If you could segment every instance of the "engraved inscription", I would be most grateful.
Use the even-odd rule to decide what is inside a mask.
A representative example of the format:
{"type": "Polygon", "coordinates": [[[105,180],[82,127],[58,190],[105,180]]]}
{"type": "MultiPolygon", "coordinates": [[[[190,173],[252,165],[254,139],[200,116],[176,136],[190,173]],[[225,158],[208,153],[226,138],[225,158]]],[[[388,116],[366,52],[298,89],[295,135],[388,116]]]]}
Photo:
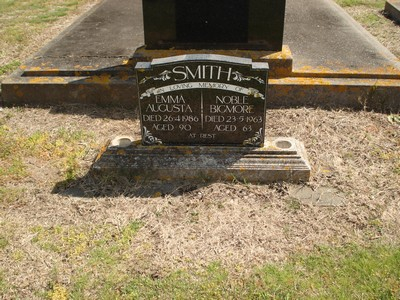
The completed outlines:
{"type": "Polygon", "coordinates": [[[264,135],[267,74],[267,65],[253,69],[251,60],[235,59],[214,55],[203,55],[201,60],[195,55],[185,55],[182,59],[168,60],[164,63],[160,62],[136,66],[139,94],[140,119],[142,128],[143,144],[148,145],[161,144],[148,142],[149,138],[156,136],[155,140],[167,144],[233,145],[258,147],[262,145],[264,135]]]}

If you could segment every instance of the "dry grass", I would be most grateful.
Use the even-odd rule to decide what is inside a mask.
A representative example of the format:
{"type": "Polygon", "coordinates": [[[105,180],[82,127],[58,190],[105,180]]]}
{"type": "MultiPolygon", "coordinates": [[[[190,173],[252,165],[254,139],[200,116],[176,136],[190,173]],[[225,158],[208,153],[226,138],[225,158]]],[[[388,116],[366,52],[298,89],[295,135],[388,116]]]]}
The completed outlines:
{"type": "Polygon", "coordinates": [[[350,243],[367,244],[373,241],[398,244],[398,235],[400,208],[399,204],[400,128],[398,124],[389,122],[387,116],[371,112],[330,111],[311,109],[272,110],[268,114],[267,133],[271,136],[292,136],[303,141],[308,152],[313,171],[310,185],[313,189],[322,186],[336,187],[346,195],[346,205],[341,207],[319,207],[294,203],[288,194],[289,184],[260,185],[225,183],[194,184],[182,183],[169,187],[162,183],[137,183],[125,178],[112,177],[107,180],[87,174],[92,160],[99,146],[112,136],[133,133],[139,139],[139,126],[135,113],[116,109],[104,109],[96,107],[67,106],[48,109],[6,108],[0,114],[8,115],[5,125],[28,136],[38,130],[52,132],[67,124],[73,128],[83,128],[94,137],[87,155],[79,161],[81,178],[65,184],[64,178],[54,163],[56,159],[45,160],[34,155],[24,158],[28,174],[25,178],[9,181],[6,186],[20,188],[21,194],[11,202],[2,202],[1,229],[8,243],[0,256],[3,274],[9,287],[8,293],[17,293],[21,297],[31,297],[39,291],[47,291],[49,282],[57,282],[70,289],[71,281],[76,282],[76,272],[100,272],[91,277],[90,282],[105,276],[105,270],[117,271],[123,274],[147,274],[155,278],[162,277],[176,269],[198,269],[218,261],[234,274],[247,274],[253,267],[269,262],[286,260],[291,254],[312,251],[317,245],[338,246],[350,243]],[[121,234],[132,222],[141,226],[130,241],[121,246],[121,234]],[[103,243],[116,248],[97,248],[103,243]],[[103,249],[112,257],[104,257],[103,249]]]}

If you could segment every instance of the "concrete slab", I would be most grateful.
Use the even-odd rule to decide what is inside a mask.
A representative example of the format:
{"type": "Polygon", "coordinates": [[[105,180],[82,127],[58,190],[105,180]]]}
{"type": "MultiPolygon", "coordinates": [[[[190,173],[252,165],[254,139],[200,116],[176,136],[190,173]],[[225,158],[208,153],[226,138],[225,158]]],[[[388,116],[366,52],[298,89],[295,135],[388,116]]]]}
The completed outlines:
{"type": "Polygon", "coordinates": [[[344,193],[337,189],[336,188],[323,186],[318,188],[314,190],[307,186],[296,186],[292,185],[289,189],[289,196],[295,199],[301,203],[306,204],[318,206],[340,206],[345,205],[346,199],[344,193]]]}
{"type": "MultiPolygon", "coordinates": [[[[264,53],[232,52],[231,55],[250,57],[259,56],[258,60],[266,61],[277,67],[271,73],[269,96],[269,107],[308,105],[315,106],[369,108],[394,112],[400,110],[400,61],[378,42],[343,10],[331,0],[287,0],[287,14],[285,24],[284,42],[287,46],[282,52],[272,53],[264,53]]],[[[2,87],[2,95],[4,102],[12,104],[55,104],[65,102],[76,102],[135,107],[137,103],[136,83],[133,68],[138,60],[150,59],[154,54],[143,53],[143,34],[141,0],[104,0],[85,15],[3,82],[2,87]]],[[[156,54],[160,57],[174,55],[174,50],[156,54]]]]}
{"type": "Polygon", "coordinates": [[[400,23],[400,0],[387,0],[385,4],[385,12],[395,21],[399,23],[400,23]]]}

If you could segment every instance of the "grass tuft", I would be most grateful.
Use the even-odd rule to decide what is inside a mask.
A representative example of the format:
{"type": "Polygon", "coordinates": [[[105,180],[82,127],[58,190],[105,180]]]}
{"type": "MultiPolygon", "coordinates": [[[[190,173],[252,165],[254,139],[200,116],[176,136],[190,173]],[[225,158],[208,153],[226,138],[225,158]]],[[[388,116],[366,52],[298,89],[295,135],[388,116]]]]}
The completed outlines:
{"type": "Polygon", "coordinates": [[[400,251],[399,247],[381,246],[375,246],[365,249],[355,246],[349,246],[341,249],[321,248],[313,254],[308,256],[295,256],[288,263],[281,265],[267,265],[257,270],[248,278],[235,278],[229,275],[227,271],[218,264],[211,264],[203,271],[194,275],[187,272],[177,271],[161,279],[154,279],[144,276],[138,276],[126,283],[119,294],[114,296],[146,298],[156,298],[162,296],[168,298],[219,299],[231,298],[262,299],[357,299],[361,295],[366,299],[398,299],[400,295],[400,251]]]}

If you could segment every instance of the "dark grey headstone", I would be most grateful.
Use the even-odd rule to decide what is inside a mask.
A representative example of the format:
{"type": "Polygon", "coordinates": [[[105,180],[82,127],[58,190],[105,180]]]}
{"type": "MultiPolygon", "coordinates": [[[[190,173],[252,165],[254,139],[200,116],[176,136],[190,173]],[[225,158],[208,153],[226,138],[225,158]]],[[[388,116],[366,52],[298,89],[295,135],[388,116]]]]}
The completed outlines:
{"type": "Polygon", "coordinates": [[[249,59],[232,57],[220,55],[184,55],[160,59],[155,59],[151,62],[141,62],[136,65],[139,96],[139,103],[143,145],[152,145],[162,144],[171,145],[234,145],[258,147],[263,145],[264,137],[266,101],[266,94],[268,75],[268,63],[254,63],[249,59]]]}
{"type": "Polygon", "coordinates": [[[143,0],[144,26],[145,43],[148,49],[168,49],[172,47],[182,49],[235,49],[254,50],[281,51],[282,46],[285,10],[285,0],[143,0]]]}

